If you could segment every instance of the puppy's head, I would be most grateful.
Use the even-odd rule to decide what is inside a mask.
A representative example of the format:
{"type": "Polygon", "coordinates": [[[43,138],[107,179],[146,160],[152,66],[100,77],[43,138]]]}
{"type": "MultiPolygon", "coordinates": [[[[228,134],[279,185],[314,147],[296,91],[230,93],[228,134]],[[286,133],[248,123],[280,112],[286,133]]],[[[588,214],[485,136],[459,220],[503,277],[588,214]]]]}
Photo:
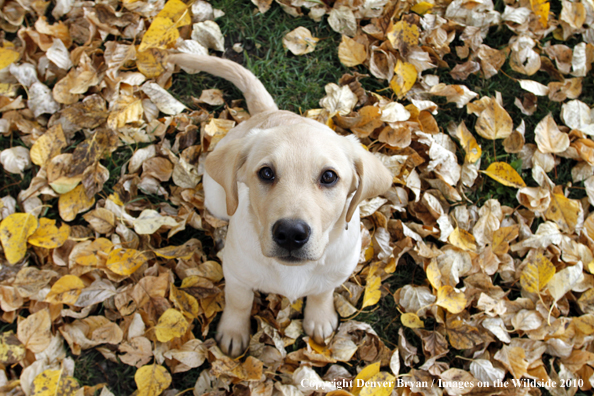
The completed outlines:
{"type": "Polygon", "coordinates": [[[275,258],[284,265],[301,265],[321,258],[329,241],[345,228],[345,222],[349,222],[360,202],[388,190],[392,182],[392,175],[377,158],[363,148],[355,138],[341,137],[325,126],[314,127],[309,124],[296,124],[255,131],[243,138],[235,140],[216,150],[206,158],[206,172],[225,189],[228,215],[233,215],[238,205],[238,182],[244,182],[249,189],[250,211],[257,230],[263,255],[275,258]]]}

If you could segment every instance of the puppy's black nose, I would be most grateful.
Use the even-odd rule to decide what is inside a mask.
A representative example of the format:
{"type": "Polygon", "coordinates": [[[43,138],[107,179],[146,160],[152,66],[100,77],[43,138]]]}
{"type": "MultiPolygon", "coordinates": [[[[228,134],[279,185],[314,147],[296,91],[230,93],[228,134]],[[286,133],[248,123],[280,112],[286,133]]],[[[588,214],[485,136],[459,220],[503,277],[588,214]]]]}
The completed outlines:
{"type": "Polygon", "coordinates": [[[274,241],[281,247],[290,251],[298,249],[302,247],[308,241],[311,231],[310,227],[304,221],[295,219],[280,219],[273,226],[272,232],[274,241]]]}

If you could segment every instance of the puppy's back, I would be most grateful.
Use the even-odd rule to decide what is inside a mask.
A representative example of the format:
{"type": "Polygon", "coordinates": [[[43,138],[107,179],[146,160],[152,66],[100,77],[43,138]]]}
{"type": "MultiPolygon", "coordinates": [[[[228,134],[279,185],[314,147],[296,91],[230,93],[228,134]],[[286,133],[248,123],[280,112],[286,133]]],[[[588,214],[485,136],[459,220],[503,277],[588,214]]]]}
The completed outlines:
{"type": "Polygon", "coordinates": [[[273,99],[264,86],[253,73],[237,63],[229,60],[223,59],[217,57],[183,53],[169,55],[168,61],[186,68],[203,71],[218,77],[228,80],[241,90],[245,98],[249,112],[252,116],[265,111],[279,110],[273,99]]]}

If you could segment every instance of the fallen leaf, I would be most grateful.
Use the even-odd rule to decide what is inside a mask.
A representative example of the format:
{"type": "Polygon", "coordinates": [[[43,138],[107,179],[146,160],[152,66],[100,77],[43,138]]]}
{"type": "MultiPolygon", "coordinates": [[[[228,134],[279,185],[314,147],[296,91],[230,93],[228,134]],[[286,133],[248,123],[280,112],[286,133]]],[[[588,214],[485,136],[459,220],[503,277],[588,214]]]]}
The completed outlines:
{"type": "Polygon", "coordinates": [[[538,253],[534,259],[534,261],[530,261],[524,268],[520,278],[520,282],[523,289],[531,293],[537,293],[551,280],[555,273],[555,267],[542,253],[538,253]]]}
{"type": "Polygon", "coordinates": [[[11,365],[17,363],[25,358],[26,350],[25,348],[18,339],[12,330],[2,333],[0,336],[0,363],[7,365],[11,365]]]}
{"type": "Polygon", "coordinates": [[[561,132],[550,113],[544,119],[539,122],[535,129],[535,140],[539,150],[543,153],[560,153],[566,150],[569,146],[570,142],[568,134],[561,132]]]}
{"type": "Polygon", "coordinates": [[[387,372],[379,372],[368,379],[365,386],[363,386],[359,393],[360,396],[390,396],[395,385],[395,377],[387,372]]]}
{"type": "Polygon", "coordinates": [[[95,202],[95,197],[88,198],[84,186],[81,184],[72,190],[60,196],[58,202],[58,207],[61,218],[65,221],[71,221],[75,219],[77,214],[84,212],[91,208],[95,202]]]}
{"type": "Polygon", "coordinates": [[[138,50],[142,52],[150,48],[156,48],[165,49],[179,38],[179,32],[177,28],[191,23],[191,15],[186,4],[179,0],[168,0],[164,7],[160,11],[152,22],[149,28],[143,36],[138,50]]]}
{"type": "Polygon", "coordinates": [[[79,388],[79,385],[76,379],[70,376],[65,376],[62,370],[54,370],[48,369],[36,376],[33,382],[32,396],[49,396],[56,395],[73,396],[79,388]]]}
{"type": "Polygon", "coordinates": [[[530,4],[535,14],[539,17],[539,21],[545,29],[548,25],[548,21],[550,6],[548,0],[530,0],[530,4]]]}
{"type": "Polygon", "coordinates": [[[85,286],[84,282],[78,277],[74,275],[64,275],[53,285],[50,291],[47,295],[45,301],[54,304],[67,304],[71,305],[75,304],[85,286]]]}
{"type": "Polygon", "coordinates": [[[112,251],[109,255],[107,259],[106,265],[110,270],[119,275],[128,276],[132,274],[146,262],[146,259],[142,253],[134,249],[128,249],[120,248],[112,251]]]}
{"type": "Polygon", "coordinates": [[[484,109],[480,114],[475,127],[477,133],[484,138],[492,140],[499,139],[503,139],[509,136],[513,130],[513,121],[505,109],[496,101],[489,98],[484,109]]]}
{"type": "Polygon", "coordinates": [[[61,150],[66,147],[67,143],[61,124],[57,124],[57,125],[47,130],[42,136],[37,139],[35,143],[31,148],[30,154],[32,162],[38,166],[42,166],[46,165],[48,161],[57,155],[61,154],[61,150]]]}
{"type": "Polygon", "coordinates": [[[284,36],[282,41],[284,48],[289,50],[295,55],[302,55],[313,52],[317,43],[319,40],[311,35],[311,32],[306,28],[301,26],[288,33],[284,36]]]}
{"type": "Polygon", "coordinates": [[[10,48],[2,47],[0,47],[0,70],[1,70],[7,67],[19,59],[20,56],[19,52],[16,51],[10,48]]]}
{"type": "Polygon", "coordinates": [[[419,29],[415,24],[411,24],[404,19],[402,19],[396,23],[386,32],[386,36],[394,48],[398,49],[403,58],[407,56],[411,48],[418,45],[419,39],[419,29]]]}
{"type": "Polygon", "coordinates": [[[374,362],[376,363],[370,364],[361,370],[357,375],[353,381],[353,386],[351,392],[355,396],[359,395],[363,387],[359,385],[364,383],[374,376],[380,372],[381,362],[374,362]]]}
{"type": "Polygon", "coordinates": [[[49,249],[57,248],[63,245],[70,235],[70,227],[66,224],[62,224],[59,229],[55,225],[57,221],[46,218],[41,218],[39,221],[39,226],[32,235],[28,238],[27,242],[32,245],[49,249]]]}
{"type": "Polygon", "coordinates": [[[224,38],[221,32],[220,28],[217,23],[211,20],[205,20],[207,21],[200,22],[193,25],[193,30],[191,36],[192,40],[196,41],[204,47],[213,49],[217,51],[223,52],[225,51],[224,44],[224,38]]]}
{"type": "Polygon", "coordinates": [[[339,46],[338,51],[339,60],[340,60],[342,64],[348,67],[353,67],[364,63],[367,57],[365,46],[352,39],[347,36],[342,36],[342,40],[339,46]]]}
{"type": "Polygon", "coordinates": [[[566,198],[561,187],[556,187],[551,194],[551,201],[547,210],[544,214],[546,219],[555,221],[561,229],[567,232],[573,232],[578,225],[583,221],[583,212],[580,201],[566,198]]]}
{"type": "Polygon", "coordinates": [[[180,102],[176,99],[167,91],[161,87],[157,84],[152,82],[148,82],[143,84],[140,88],[150,99],[157,107],[160,111],[164,113],[169,115],[173,115],[181,113],[186,107],[180,102]]]}
{"type": "Polygon", "coordinates": [[[26,148],[21,146],[17,146],[12,148],[6,149],[0,152],[0,162],[6,171],[11,173],[18,174],[22,177],[25,170],[31,167],[30,151],[26,148]]]}
{"type": "Polygon", "coordinates": [[[180,337],[186,333],[190,325],[186,320],[183,314],[178,311],[178,310],[170,308],[161,315],[155,328],[155,334],[157,339],[161,342],[167,342],[177,337],[180,337]]]}
{"type": "Polygon", "coordinates": [[[51,331],[51,327],[52,323],[48,309],[43,309],[30,315],[25,319],[19,321],[17,329],[17,336],[20,342],[28,349],[34,353],[41,353],[47,348],[51,341],[52,334],[51,331]]]}
{"type": "Polygon", "coordinates": [[[554,302],[556,302],[564,296],[568,292],[579,282],[583,279],[583,266],[581,262],[576,265],[567,267],[555,274],[546,286],[546,289],[553,298],[554,302]]]}
{"type": "Polygon", "coordinates": [[[363,299],[362,309],[369,306],[375,305],[379,300],[381,296],[380,285],[381,287],[381,280],[379,276],[373,275],[368,276],[363,299]]]}
{"type": "Polygon", "coordinates": [[[466,305],[467,301],[463,293],[455,290],[451,285],[445,285],[439,288],[437,298],[435,304],[440,306],[444,308],[450,312],[454,314],[459,313],[463,311],[466,305]]]}
{"type": "Polygon", "coordinates": [[[516,170],[508,164],[503,162],[495,162],[490,164],[486,171],[482,171],[482,172],[500,183],[506,186],[510,187],[519,188],[526,187],[526,184],[516,170]]]}
{"type": "Polygon", "coordinates": [[[403,326],[410,328],[424,328],[424,324],[422,320],[414,313],[405,313],[401,315],[401,322],[403,326]]]}
{"type": "Polygon", "coordinates": [[[0,224],[0,239],[6,258],[10,264],[15,264],[25,257],[27,250],[27,239],[34,234],[39,225],[36,217],[28,213],[14,213],[5,218],[0,224]]]}
{"type": "Polygon", "coordinates": [[[396,95],[400,98],[404,97],[410,90],[414,85],[417,79],[417,75],[418,73],[414,65],[409,63],[398,60],[394,69],[394,76],[390,82],[390,86],[396,95]]]}
{"type": "Polygon", "coordinates": [[[449,242],[453,245],[463,250],[476,251],[477,247],[475,237],[469,232],[463,229],[456,227],[452,233],[448,237],[449,242]]]}

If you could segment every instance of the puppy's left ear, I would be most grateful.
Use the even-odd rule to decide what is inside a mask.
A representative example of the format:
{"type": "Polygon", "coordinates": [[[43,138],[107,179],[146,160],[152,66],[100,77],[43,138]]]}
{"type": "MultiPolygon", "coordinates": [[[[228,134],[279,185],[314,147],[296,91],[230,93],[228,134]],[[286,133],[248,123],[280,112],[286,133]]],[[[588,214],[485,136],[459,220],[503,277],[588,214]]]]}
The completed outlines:
{"type": "Polygon", "coordinates": [[[385,192],[391,187],[393,180],[392,174],[377,157],[372,154],[356,143],[358,147],[355,149],[354,162],[355,170],[359,180],[358,185],[346,213],[346,221],[349,222],[358,206],[362,201],[376,196],[385,192]]]}

